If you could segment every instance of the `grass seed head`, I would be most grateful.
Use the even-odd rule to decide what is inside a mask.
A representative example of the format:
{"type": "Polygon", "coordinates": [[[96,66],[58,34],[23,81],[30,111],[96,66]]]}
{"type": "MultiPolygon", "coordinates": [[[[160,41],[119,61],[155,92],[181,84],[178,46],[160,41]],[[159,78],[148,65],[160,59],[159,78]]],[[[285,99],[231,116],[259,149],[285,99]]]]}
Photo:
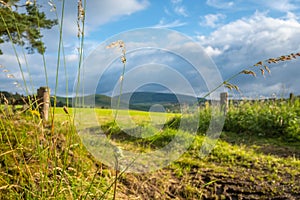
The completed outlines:
{"type": "Polygon", "coordinates": [[[264,64],[262,63],[264,62],[260,61],[253,66],[262,66],[264,64]]]}
{"type": "Polygon", "coordinates": [[[256,77],[256,73],[254,71],[250,70],[244,70],[240,72],[243,74],[251,75],[255,77],[256,77]]]}
{"type": "Polygon", "coordinates": [[[69,115],[69,112],[67,107],[65,106],[63,106],[63,109],[66,114],[69,115]]]}
{"type": "Polygon", "coordinates": [[[265,70],[270,74],[271,72],[269,68],[267,67],[269,66],[264,65],[265,70]]]}
{"type": "Polygon", "coordinates": [[[261,68],[260,69],[262,76],[264,76],[265,72],[265,70],[261,68]]]}

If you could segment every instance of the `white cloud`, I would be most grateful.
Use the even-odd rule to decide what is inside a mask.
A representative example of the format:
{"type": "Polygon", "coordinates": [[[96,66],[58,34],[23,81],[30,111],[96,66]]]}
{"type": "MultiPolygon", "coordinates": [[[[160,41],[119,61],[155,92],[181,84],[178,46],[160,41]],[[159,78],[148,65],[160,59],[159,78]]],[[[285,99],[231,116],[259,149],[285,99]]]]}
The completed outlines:
{"type": "Polygon", "coordinates": [[[87,3],[87,23],[93,26],[98,26],[111,21],[118,19],[122,16],[130,15],[136,12],[143,10],[149,6],[149,2],[146,0],[126,0],[125,4],[123,0],[113,0],[115,1],[107,0],[103,0],[99,1],[95,1],[91,3],[87,3]]]}
{"type": "Polygon", "coordinates": [[[172,6],[173,4],[173,9],[176,14],[180,16],[187,17],[188,17],[188,13],[186,7],[182,5],[182,0],[171,0],[172,6]]]}
{"type": "Polygon", "coordinates": [[[205,52],[210,56],[217,56],[221,54],[223,52],[218,48],[213,48],[212,46],[208,46],[204,48],[205,52]]]}
{"type": "Polygon", "coordinates": [[[207,14],[209,15],[205,15],[202,19],[201,18],[200,25],[205,26],[211,27],[214,28],[220,25],[220,21],[221,21],[226,18],[226,16],[222,14],[207,14]]]}
{"type": "Polygon", "coordinates": [[[228,1],[230,2],[223,0],[208,0],[206,1],[207,5],[217,8],[225,9],[230,8],[234,5],[234,2],[232,1],[228,1]]]}
{"type": "Polygon", "coordinates": [[[171,28],[180,27],[186,25],[186,23],[184,22],[179,21],[181,20],[177,20],[170,22],[166,22],[165,19],[161,19],[158,24],[157,24],[152,27],[159,28],[171,28]]]}
{"type": "Polygon", "coordinates": [[[78,54],[69,54],[71,55],[66,55],[65,58],[67,62],[74,62],[78,61],[79,57],[78,59],[78,54]]]}
{"type": "MultiPolygon", "coordinates": [[[[243,18],[220,27],[207,36],[198,36],[198,39],[205,49],[208,54],[214,57],[214,60],[223,72],[224,77],[228,77],[246,67],[254,64],[259,61],[278,56],[289,54],[293,52],[299,52],[300,48],[299,46],[300,42],[300,23],[290,14],[283,18],[273,18],[261,13],[256,12],[254,15],[248,18],[243,18]]],[[[293,90],[298,89],[298,93],[300,90],[300,86],[293,85],[292,80],[294,81],[299,79],[300,73],[299,67],[297,67],[298,71],[296,70],[297,62],[299,66],[299,60],[287,63],[289,67],[285,68],[285,72],[281,64],[273,66],[272,78],[266,78],[273,83],[279,83],[288,82],[293,90]],[[278,67],[277,73],[273,73],[274,69],[278,67]]],[[[259,79],[257,84],[261,87],[265,79],[259,79]]],[[[241,79],[239,84],[246,86],[251,84],[243,84],[245,80],[241,79]]],[[[271,94],[272,87],[270,86],[264,90],[266,91],[270,91],[271,94]]]]}
{"type": "MultiPolygon", "coordinates": [[[[255,3],[265,6],[265,7],[270,9],[279,11],[284,12],[292,11],[300,7],[297,5],[296,5],[297,3],[291,0],[282,0],[278,1],[270,0],[265,0],[263,1],[255,1],[255,3]]],[[[298,3],[299,5],[299,0],[298,3]]]]}
{"type": "Polygon", "coordinates": [[[300,17],[295,14],[291,12],[287,12],[286,17],[284,18],[289,19],[291,19],[298,20],[299,18],[300,17]]]}
{"type": "MultiPolygon", "coordinates": [[[[104,24],[119,20],[121,18],[146,9],[150,4],[148,0],[126,0],[126,2],[119,0],[103,0],[99,1],[87,1],[85,32],[85,36],[88,37],[90,32],[94,31],[104,24]]],[[[64,50],[66,55],[65,60],[68,71],[69,85],[71,92],[78,64],[77,48],[79,44],[77,37],[77,2],[65,2],[65,8],[63,30],[63,41],[65,49],[64,50]]],[[[42,30],[43,38],[46,48],[46,65],[49,82],[52,92],[55,84],[56,70],[57,56],[59,36],[59,26],[56,26],[49,30],[42,30]]],[[[45,80],[43,59],[40,54],[26,55],[30,71],[30,75],[33,80],[33,86],[38,87],[45,84],[45,80]]],[[[18,82],[23,83],[22,79],[19,75],[19,68],[15,56],[9,43],[1,44],[1,49],[4,50],[4,55],[0,57],[0,63],[9,69],[9,70],[16,78],[18,82]]],[[[64,93],[66,80],[63,62],[62,60],[59,72],[59,92],[64,93]]],[[[50,8],[46,0],[41,0],[39,3],[44,7],[40,8],[46,13],[47,17],[52,18],[56,18],[54,12],[50,12],[50,8]]],[[[0,78],[0,88],[11,91],[14,86],[13,84],[6,85],[6,81],[12,81],[1,77],[0,78]]],[[[25,72],[25,80],[30,80],[29,75],[26,70],[25,60],[22,58],[22,54],[19,54],[22,67],[25,72]]],[[[86,52],[95,47],[95,42],[92,43],[86,38],[85,43],[87,47],[85,48],[86,52]]],[[[56,1],[57,10],[59,20],[60,18],[62,2],[56,1]]],[[[21,48],[17,47],[19,53],[21,48]]]]}
{"type": "MultiPolygon", "coordinates": [[[[115,1],[107,0],[102,0],[100,1],[92,1],[94,2],[87,1],[86,14],[86,34],[94,30],[98,27],[102,25],[119,19],[124,16],[129,16],[136,12],[146,9],[150,4],[147,0],[127,0],[125,4],[123,0],[113,0],[115,1]]],[[[64,28],[65,33],[70,33],[73,35],[77,35],[77,23],[76,25],[77,17],[77,3],[68,3],[66,9],[64,28]]]]}
{"type": "Polygon", "coordinates": [[[203,45],[211,45],[220,47],[221,46],[230,45],[232,50],[236,49],[243,50],[251,48],[256,48],[263,49],[267,47],[269,48],[266,51],[273,55],[278,51],[283,50],[282,47],[288,49],[295,49],[299,48],[298,43],[294,43],[300,41],[297,36],[300,32],[300,23],[293,18],[281,19],[277,19],[269,17],[264,14],[258,12],[249,18],[243,18],[232,22],[223,26],[219,27],[216,31],[212,32],[209,36],[199,36],[198,38],[203,45]]]}
{"type": "Polygon", "coordinates": [[[181,16],[188,17],[187,11],[185,7],[183,6],[177,6],[174,8],[174,12],[179,15],[181,16]]]}

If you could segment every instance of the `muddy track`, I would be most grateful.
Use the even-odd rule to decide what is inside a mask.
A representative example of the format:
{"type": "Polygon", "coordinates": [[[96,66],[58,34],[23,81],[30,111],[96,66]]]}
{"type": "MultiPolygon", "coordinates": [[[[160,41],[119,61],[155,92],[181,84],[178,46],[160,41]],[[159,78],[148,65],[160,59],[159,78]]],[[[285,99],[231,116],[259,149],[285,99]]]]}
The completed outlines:
{"type": "Polygon", "coordinates": [[[280,181],[270,179],[265,176],[266,172],[262,170],[242,168],[224,168],[224,172],[217,172],[211,169],[192,168],[180,177],[175,173],[173,169],[168,168],[151,174],[138,174],[140,175],[127,174],[121,181],[119,197],[121,199],[176,199],[180,200],[187,199],[230,199],[234,200],[243,199],[275,199],[273,200],[288,199],[295,200],[300,199],[300,175],[298,174],[293,177],[293,184],[291,184],[291,175],[283,173],[279,175],[280,181]]]}

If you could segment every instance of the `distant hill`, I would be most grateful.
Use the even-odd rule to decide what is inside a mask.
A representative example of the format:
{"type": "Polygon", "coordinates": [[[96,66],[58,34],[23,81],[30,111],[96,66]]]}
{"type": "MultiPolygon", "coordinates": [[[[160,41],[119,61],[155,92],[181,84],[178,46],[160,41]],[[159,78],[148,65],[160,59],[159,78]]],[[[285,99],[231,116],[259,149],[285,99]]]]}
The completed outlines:
{"type": "MultiPolygon", "coordinates": [[[[180,111],[180,103],[190,105],[195,103],[195,97],[187,95],[177,95],[170,93],[143,92],[135,92],[133,93],[125,93],[121,95],[120,109],[124,108],[129,109],[146,111],[150,110],[151,106],[158,104],[163,106],[166,111],[170,112],[176,112],[180,111]]],[[[111,108],[112,103],[116,107],[118,96],[110,97],[105,95],[98,94],[85,97],[85,102],[91,100],[95,102],[95,107],[100,108],[111,108]]],[[[27,97],[23,95],[16,93],[15,94],[5,91],[0,91],[0,104],[4,104],[4,98],[8,99],[10,105],[13,99],[14,99],[23,104],[24,102],[19,100],[27,97]]],[[[72,107],[73,105],[73,98],[69,97],[69,98],[57,96],[57,101],[55,106],[60,107],[66,106],[68,99],[69,106],[72,107]]],[[[202,98],[197,98],[198,102],[204,102],[207,100],[202,98]]],[[[54,102],[54,98],[51,98],[51,105],[53,106],[54,102]]],[[[300,95],[293,97],[296,98],[300,98],[300,95]]],[[[242,100],[234,100],[236,103],[242,100]]],[[[269,100],[273,100],[271,97],[269,100]]]]}
{"type": "MultiPolygon", "coordinates": [[[[120,107],[128,109],[128,101],[129,103],[129,109],[148,111],[154,104],[158,104],[163,106],[167,111],[180,111],[180,102],[184,104],[192,104],[195,102],[195,98],[191,96],[185,95],[177,95],[169,93],[142,92],[135,92],[133,93],[128,93],[122,94],[121,98],[120,107]]],[[[112,102],[115,107],[117,103],[118,96],[110,97],[105,95],[98,94],[85,97],[85,102],[89,102],[89,100],[95,101],[95,107],[102,108],[111,108],[112,102]],[[90,98],[95,98],[93,99],[90,98]]],[[[74,106],[72,103],[73,98],[69,97],[69,98],[57,96],[56,101],[56,106],[62,107],[67,105],[67,100],[70,107],[74,106]]],[[[1,92],[4,96],[11,97],[15,97],[18,95],[14,95],[7,92],[1,92]]],[[[54,98],[51,98],[51,105],[53,106],[54,102],[54,98]]]]}
{"type": "MultiPolygon", "coordinates": [[[[185,95],[177,95],[170,93],[165,93],[145,92],[136,92],[132,93],[128,93],[122,94],[121,99],[122,100],[127,100],[126,105],[129,101],[129,109],[148,111],[151,107],[152,106],[156,104],[162,105],[166,110],[171,111],[179,111],[180,109],[180,103],[185,104],[194,104],[194,102],[200,99],[194,99],[196,98],[191,96],[185,95]]],[[[116,96],[112,99],[116,102],[118,98],[118,96],[116,96]]],[[[122,102],[121,102],[121,107],[126,103],[122,102]]]]}
{"type": "MultiPolygon", "coordinates": [[[[111,106],[111,97],[104,95],[96,94],[95,96],[93,95],[85,96],[85,102],[90,102],[90,100],[92,100],[93,97],[95,102],[95,107],[104,108],[110,108],[111,106]]],[[[63,97],[57,97],[57,106],[65,106],[67,101],[67,98],[63,97]]],[[[73,102],[72,102],[74,98],[68,98],[69,102],[69,106],[71,107],[73,106],[73,102]]],[[[82,100],[82,98],[79,98],[80,103],[82,100]]]]}
{"type": "MultiPolygon", "coordinates": [[[[133,93],[126,93],[121,95],[120,108],[124,108],[126,109],[129,107],[129,109],[147,111],[154,105],[157,104],[162,105],[166,110],[171,111],[176,111],[180,110],[180,102],[184,104],[194,104],[197,99],[194,97],[186,95],[177,95],[169,93],[142,92],[135,92],[133,93]],[[128,105],[129,102],[129,106],[128,105]]],[[[105,95],[95,94],[95,107],[104,108],[111,108],[111,104],[116,108],[119,96],[110,97],[105,95]]],[[[85,102],[92,100],[89,98],[94,98],[94,96],[89,96],[85,97],[85,102]]]]}

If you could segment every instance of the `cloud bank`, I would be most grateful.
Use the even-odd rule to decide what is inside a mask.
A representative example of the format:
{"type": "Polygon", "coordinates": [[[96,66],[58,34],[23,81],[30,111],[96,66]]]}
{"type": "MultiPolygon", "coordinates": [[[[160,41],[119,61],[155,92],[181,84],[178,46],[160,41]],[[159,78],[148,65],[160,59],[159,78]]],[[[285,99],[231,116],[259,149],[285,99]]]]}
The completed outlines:
{"type": "MultiPolygon", "coordinates": [[[[213,32],[207,36],[199,35],[197,37],[198,41],[203,45],[207,53],[212,56],[217,65],[220,69],[225,79],[238,72],[244,68],[252,65],[261,60],[288,54],[300,51],[300,24],[294,16],[290,14],[282,18],[274,18],[270,17],[265,13],[256,12],[255,14],[247,18],[242,18],[231,22],[218,28],[213,32]]],[[[264,95],[269,95],[273,93],[280,93],[281,88],[285,85],[287,91],[293,92],[300,91],[300,85],[299,81],[300,71],[299,66],[300,64],[299,59],[282,64],[272,65],[272,72],[270,76],[265,78],[256,78],[256,79],[245,77],[235,80],[241,86],[248,95],[260,93],[264,95]]]]}

